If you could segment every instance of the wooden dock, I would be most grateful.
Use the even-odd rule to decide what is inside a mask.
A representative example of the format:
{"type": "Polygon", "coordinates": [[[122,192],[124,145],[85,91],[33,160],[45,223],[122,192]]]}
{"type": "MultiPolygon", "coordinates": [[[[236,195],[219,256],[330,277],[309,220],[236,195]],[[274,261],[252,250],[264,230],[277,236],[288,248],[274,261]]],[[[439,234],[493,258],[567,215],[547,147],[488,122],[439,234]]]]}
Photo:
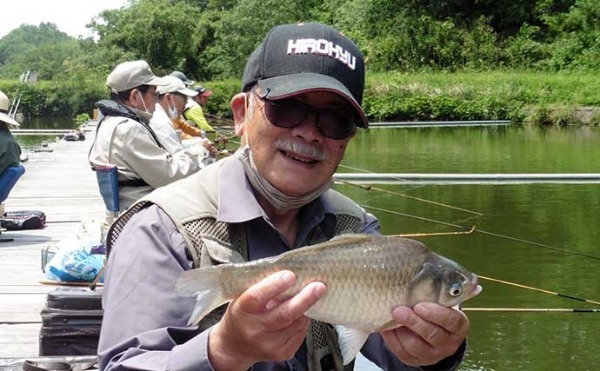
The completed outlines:
{"type": "Polygon", "coordinates": [[[87,159],[88,150],[94,137],[90,135],[86,140],[69,142],[65,141],[50,143],[44,152],[31,151],[28,162],[23,163],[27,171],[13,189],[5,203],[6,211],[35,210],[43,211],[47,217],[47,226],[39,230],[3,231],[0,238],[15,238],[9,242],[0,242],[0,370],[4,360],[19,358],[37,357],[39,353],[39,333],[41,325],[40,311],[45,304],[46,294],[58,287],[39,283],[45,276],[41,269],[41,251],[44,246],[57,243],[75,232],[83,220],[101,220],[104,216],[104,207],[98,191],[94,173],[90,169],[87,159]]]}

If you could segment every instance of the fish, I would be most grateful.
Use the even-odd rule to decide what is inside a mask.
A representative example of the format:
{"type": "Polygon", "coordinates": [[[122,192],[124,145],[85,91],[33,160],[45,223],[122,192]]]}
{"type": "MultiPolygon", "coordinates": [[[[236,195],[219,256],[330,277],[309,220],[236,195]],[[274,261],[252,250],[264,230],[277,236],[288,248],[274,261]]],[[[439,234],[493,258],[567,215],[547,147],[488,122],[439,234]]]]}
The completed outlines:
{"type": "Polygon", "coordinates": [[[184,271],[178,279],[176,285],[177,294],[184,296],[196,296],[196,303],[188,325],[196,324],[205,316],[218,307],[235,299],[254,284],[277,271],[290,270],[296,275],[296,283],[284,293],[284,297],[290,297],[297,293],[310,282],[321,281],[327,286],[326,294],[321,298],[305,313],[307,317],[334,325],[337,331],[344,364],[351,363],[371,333],[392,329],[400,326],[392,319],[392,309],[398,306],[413,306],[420,302],[435,302],[447,307],[454,307],[482,292],[476,275],[452,260],[432,252],[422,242],[398,236],[388,236],[361,234],[345,234],[322,243],[291,250],[276,256],[242,263],[230,263],[184,271]]]}

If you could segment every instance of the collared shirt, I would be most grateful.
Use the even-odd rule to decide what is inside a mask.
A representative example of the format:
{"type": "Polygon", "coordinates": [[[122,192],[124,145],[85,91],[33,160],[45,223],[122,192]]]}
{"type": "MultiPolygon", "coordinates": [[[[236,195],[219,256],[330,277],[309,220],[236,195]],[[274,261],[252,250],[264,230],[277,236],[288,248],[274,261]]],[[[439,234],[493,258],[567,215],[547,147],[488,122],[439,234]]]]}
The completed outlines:
{"type": "MultiPolygon", "coordinates": [[[[207,354],[209,329],[199,334],[196,327],[185,327],[195,305],[195,298],[179,297],[175,292],[175,283],[182,272],[193,268],[193,263],[184,241],[171,219],[157,206],[151,206],[134,215],[124,228],[113,248],[107,267],[105,286],[103,295],[104,315],[99,347],[100,369],[111,370],[142,369],[147,370],[212,370],[207,354]]],[[[217,220],[230,223],[249,223],[248,247],[251,260],[284,252],[304,245],[310,232],[316,227],[332,230],[335,221],[330,206],[318,199],[303,208],[300,214],[298,237],[291,247],[274,227],[256,200],[240,163],[228,157],[219,174],[219,204],[217,220]]],[[[405,366],[388,350],[379,334],[372,334],[360,352],[385,370],[414,370],[419,369],[405,366]]],[[[253,370],[264,371],[287,370],[306,370],[306,347],[302,346],[293,359],[283,362],[260,363],[253,366],[253,370]]],[[[379,234],[379,223],[374,216],[365,213],[366,223],[363,233],[379,234]]],[[[462,357],[463,351],[457,357],[458,362],[462,357]]]]}
{"type": "Polygon", "coordinates": [[[179,135],[175,129],[171,120],[162,106],[158,102],[155,105],[155,110],[149,123],[151,128],[153,129],[164,148],[172,154],[183,149],[179,135]]]}

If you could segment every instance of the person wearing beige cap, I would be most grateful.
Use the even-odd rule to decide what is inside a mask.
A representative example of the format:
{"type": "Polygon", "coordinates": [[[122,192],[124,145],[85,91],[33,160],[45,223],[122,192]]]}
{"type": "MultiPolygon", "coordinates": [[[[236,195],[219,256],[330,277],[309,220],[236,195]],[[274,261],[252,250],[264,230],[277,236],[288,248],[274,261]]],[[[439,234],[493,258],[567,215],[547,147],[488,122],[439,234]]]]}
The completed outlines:
{"type": "Polygon", "coordinates": [[[19,127],[19,123],[11,117],[9,115],[9,106],[10,108],[9,100],[5,93],[0,90],[0,174],[9,167],[19,165],[20,161],[21,149],[15,138],[13,136],[10,131],[10,127],[19,127]]]}
{"type": "Polygon", "coordinates": [[[118,172],[118,210],[124,210],[137,200],[153,190],[188,176],[202,168],[198,155],[183,151],[172,153],[163,145],[149,124],[155,109],[157,87],[168,84],[167,80],[155,76],[147,62],[142,60],[124,62],[116,66],[107,78],[106,83],[110,91],[111,99],[98,101],[97,106],[102,116],[97,128],[96,136],[89,153],[89,161],[93,169],[116,168],[118,172]]]}

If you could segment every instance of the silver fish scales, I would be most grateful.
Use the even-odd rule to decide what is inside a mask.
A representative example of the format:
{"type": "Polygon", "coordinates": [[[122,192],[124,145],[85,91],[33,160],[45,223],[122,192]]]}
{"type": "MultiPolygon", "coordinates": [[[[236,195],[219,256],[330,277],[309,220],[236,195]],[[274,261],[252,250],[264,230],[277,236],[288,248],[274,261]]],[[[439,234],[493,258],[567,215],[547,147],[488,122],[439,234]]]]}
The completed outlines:
{"type": "Polygon", "coordinates": [[[345,365],[353,359],[370,333],[398,327],[391,315],[392,309],[400,305],[414,306],[417,302],[428,301],[451,307],[479,294],[481,287],[477,283],[477,276],[451,260],[431,252],[422,242],[395,236],[381,236],[354,234],[339,236],[328,242],[293,250],[274,257],[243,263],[225,264],[208,268],[190,270],[182,274],[177,284],[177,291],[182,295],[197,295],[197,304],[189,323],[196,323],[215,308],[236,298],[248,288],[272,273],[283,270],[293,271],[297,277],[296,284],[285,293],[291,297],[308,283],[321,280],[327,287],[327,293],[305,314],[311,318],[336,325],[345,365]]]}

